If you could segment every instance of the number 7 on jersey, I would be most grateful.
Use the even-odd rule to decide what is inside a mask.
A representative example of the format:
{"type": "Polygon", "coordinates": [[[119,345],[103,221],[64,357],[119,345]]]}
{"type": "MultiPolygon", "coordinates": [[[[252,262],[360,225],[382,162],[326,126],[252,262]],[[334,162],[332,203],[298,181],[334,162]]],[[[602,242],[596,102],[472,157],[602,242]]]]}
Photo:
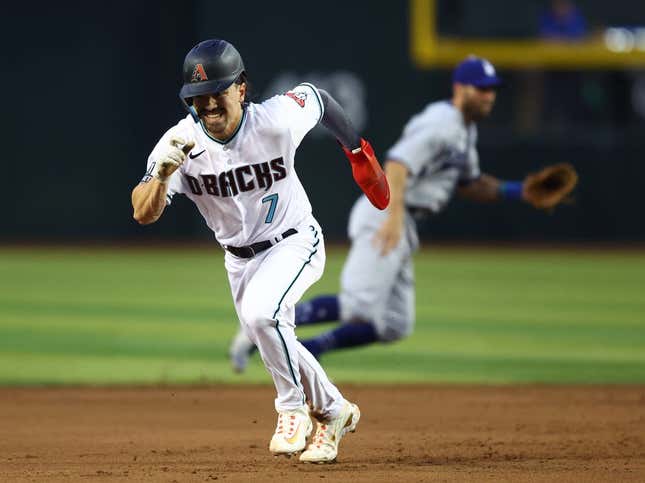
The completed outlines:
{"type": "Polygon", "coordinates": [[[279,194],[275,193],[262,198],[262,204],[269,202],[270,203],[269,208],[267,215],[265,219],[265,223],[272,223],[276,207],[278,200],[278,195],[279,194]]]}

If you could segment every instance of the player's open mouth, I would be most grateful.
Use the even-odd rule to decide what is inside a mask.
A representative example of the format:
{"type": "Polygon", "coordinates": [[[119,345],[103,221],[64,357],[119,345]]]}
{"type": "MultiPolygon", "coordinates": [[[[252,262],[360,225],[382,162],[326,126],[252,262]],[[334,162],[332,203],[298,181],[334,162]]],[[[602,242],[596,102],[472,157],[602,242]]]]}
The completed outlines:
{"type": "Polygon", "coordinates": [[[218,111],[204,112],[203,111],[202,115],[205,119],[210,120],[214,120],[218,119],[222,117],[224,113],[224,110],[216,110],[218,111]]]}

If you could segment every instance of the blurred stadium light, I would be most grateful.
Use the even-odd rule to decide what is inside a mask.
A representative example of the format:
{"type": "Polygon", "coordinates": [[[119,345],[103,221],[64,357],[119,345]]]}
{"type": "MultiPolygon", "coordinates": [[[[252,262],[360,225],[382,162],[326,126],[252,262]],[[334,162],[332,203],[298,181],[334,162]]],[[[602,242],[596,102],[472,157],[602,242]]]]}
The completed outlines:
{"type": "Polygon", "coordinates": [[[425,69],[435,67],[451,67],[466,56],[473,53],[487,58],[500,67],[519,69],[550,68],[578,70],[587,69],[629,67],[645,67],[645,28],[637,27],[630,28],[612,27],[606,29],[604,35],[594,36],[575,42],[556,42],[540,39],[505,39],[448,37],[438,33],[438,0],[409,0],[410,42],[411,57],[418,68],[425,69]]]}

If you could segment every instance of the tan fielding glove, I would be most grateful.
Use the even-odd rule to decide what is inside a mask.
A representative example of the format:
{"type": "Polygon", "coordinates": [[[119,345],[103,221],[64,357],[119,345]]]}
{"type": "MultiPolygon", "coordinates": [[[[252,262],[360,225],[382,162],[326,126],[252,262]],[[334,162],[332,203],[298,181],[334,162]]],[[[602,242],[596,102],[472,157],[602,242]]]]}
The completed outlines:
{"type": "Polygon", "coordinates": [[[568,163],[560,163],[545,168],[538,172],[527,175],[524,181],[522,195],[524,200],[533,206],[538,209],[550,209],[565,201],[570,200],[569,195],[577,185],[578,179],[578,174],[572,165],[568,163]]]}

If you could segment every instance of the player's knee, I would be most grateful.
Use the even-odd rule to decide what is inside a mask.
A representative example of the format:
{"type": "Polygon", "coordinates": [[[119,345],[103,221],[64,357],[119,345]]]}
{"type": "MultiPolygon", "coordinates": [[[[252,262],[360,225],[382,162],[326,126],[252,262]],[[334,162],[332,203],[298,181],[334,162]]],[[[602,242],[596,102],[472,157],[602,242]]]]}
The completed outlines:
{"type": "Polygon", "coordinates": [[[377,331],[380,341],[385,342],[394,342],[406,338],[411,335],[413,328],[412,321],[401,319],[393,320],[391,319],[386,321],[377,331]]]}
{"type": "Polygon", "coordinates": [[[275,324],[275,320],[273,314],[276,308],[272,308],[267,305],[257,301],[248,300],[244,300],[241,307],[241,315],[245,323],[250,330],[262,329],[275,324]]]}
{"type": "Polygon", "coordinates": [[[372,322],[382,318],[382,311],[373,306],[367,305],[361,305],[345,302],[341,298],[340,309],[340,319],[344,321],[355,321],[372,322]]]}
{"type": "Polygon", "coordinates": [[[387,327],[379,334],[379,340],[382,342],[392,342],[400,340],[405,338],[409,336],[409,332],[391,328],[387,327]]]}

